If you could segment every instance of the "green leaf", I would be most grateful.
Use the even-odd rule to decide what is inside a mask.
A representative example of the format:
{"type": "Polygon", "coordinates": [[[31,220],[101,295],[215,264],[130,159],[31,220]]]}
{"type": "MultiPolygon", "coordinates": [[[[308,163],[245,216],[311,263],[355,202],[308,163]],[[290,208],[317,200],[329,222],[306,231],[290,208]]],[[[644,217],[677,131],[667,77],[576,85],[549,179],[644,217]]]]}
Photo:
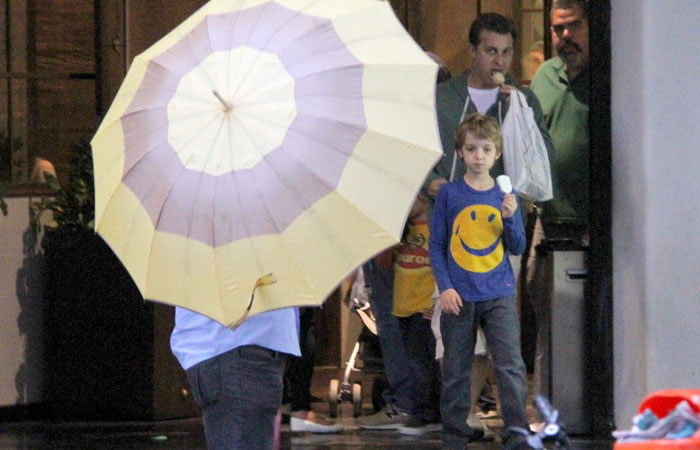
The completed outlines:
{"type": "Polygon", "coordinates": [[[56,176],[49,172],[45,171],[43,173],[45,179],[48,186],[55,190],[61,190],[61,186],[56,176]]]}

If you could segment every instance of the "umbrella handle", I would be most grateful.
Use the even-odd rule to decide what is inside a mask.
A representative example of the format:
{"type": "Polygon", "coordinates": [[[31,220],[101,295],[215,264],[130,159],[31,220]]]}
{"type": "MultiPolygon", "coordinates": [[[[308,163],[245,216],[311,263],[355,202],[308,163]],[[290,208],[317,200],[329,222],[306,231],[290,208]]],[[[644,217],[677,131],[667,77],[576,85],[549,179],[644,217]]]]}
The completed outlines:
{"type": "Polygon", "coordinates": [[[256,280],[251,297],[246,309],[243,314],[230,328],[235,331],[244,321],[247,317],[253,305],[254,297],[256,291],[259,287],[272,284],[278,280],[270,273],[261,277],[256,280]]]}

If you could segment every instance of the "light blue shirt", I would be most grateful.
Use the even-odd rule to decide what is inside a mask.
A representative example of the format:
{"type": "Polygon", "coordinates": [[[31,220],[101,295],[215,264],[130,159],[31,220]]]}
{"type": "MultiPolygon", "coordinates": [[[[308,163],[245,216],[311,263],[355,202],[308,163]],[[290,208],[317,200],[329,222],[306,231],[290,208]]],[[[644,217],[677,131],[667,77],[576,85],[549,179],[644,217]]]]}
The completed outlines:
{"type": "Polygon", "coordinates": [[[299,338],[299,317],[297,308],[286,308],[262,313],[248,318],[234,331],[207,317],[183,308],[176,308],[175,323],[170,342],[172,352],[185,370],[201,362],[212,358],[240,346],[249,345],[255,345],[300,357],[299,338]]]}

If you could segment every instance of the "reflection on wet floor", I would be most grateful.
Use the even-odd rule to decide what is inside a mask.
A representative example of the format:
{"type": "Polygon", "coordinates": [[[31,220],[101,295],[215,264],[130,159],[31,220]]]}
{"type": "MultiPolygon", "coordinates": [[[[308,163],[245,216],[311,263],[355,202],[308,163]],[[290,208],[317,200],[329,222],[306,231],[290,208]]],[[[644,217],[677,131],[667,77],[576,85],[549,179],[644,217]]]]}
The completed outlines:
{"type": "MultiPolygon", "coordinates": [[[[0,450],[74,450],[97,449],[101,450],[206,449],[205,440],[200,418],[156,422],[92,423],[25,422],[0,423],[0,450]]],[[[378,431],[360,430],[353,415],[353,405],[349,403],[340,403],[337,420],[344,428],[344,433],[325,435],[306,433],[292,433],[287,425],[282,425],[281,450],[312,450],[345,449],[371,450],[376,449],[406,449],[429,450],[440,449],[441,445],[438,432],[418,437],[404,436],[395,431],[378,431]]],[[[328,389],[330,379],[336,377],[342,378],[337,368],[317,368],[312,387],[312,394],[320,400],[312,405],[314,412],[329,416],[328,389]]],[[[614,447],[611,441],[598,441],[574,439],[574,450],[610,450],[614,447]]],[[[364,415],[373,413],[370,387],[373,379],[360,375],[360,380],[366,388],[363,392],[364,415]]],[[[477,442],[469,444],[469,450],[500,450],[500,441],[491,442],[477,442]]],[[[503,423],[496,414],[491,414],[482,421],[498,434],[503,423]]],[[[530,409],[529,415],[534,418],[530,409]]]]}
{"type": "MultiPolygon", "coordinates": [[[[199,419],[187,419],[154,423],[137,422],[120,424],[46,423],[41,422],[0,424],[0,449],[15,450],[71,450],[96,449],[115,450],[119,449],[132,450],[176,449],[198,450],[206,448],[204,437],[199,419]]],[[[442,448],[437,434],[418,437],[403,436],[393,431],[362,431],[353,426],[354,418],[339,418],[346,427],[345,433],[330,435],[319,435],[308,433],[292,434],[287,426],[283,427],[281,450],[364,449],[407,449],[430,450],[442,448]]],[[[574,440],[574,450],[612,450],[612,442],[574,440]]],[[[493,450],[501,448],[498,442],[477,442],[469,445],[469,450],[493,450]]]]}

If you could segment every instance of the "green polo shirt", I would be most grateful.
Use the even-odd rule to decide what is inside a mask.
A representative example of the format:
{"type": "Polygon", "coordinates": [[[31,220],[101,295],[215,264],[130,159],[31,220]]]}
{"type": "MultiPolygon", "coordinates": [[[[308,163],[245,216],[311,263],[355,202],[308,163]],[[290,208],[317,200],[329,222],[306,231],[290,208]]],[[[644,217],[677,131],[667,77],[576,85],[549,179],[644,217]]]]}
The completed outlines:
{"type": "Polygon", "coordinates": [[[588,70],[584,71],[571,83],[564,69],[564,64],[559,56],[543,62],[533,78],[530,88],[539,99],[547,126],[554,145],[553,152],[549,155],[555,199],[544,204],[542,217],[544,221],[574,220],[587,223],[589,215],[589,135],[588,131],[590,75],[588,70]]]}

